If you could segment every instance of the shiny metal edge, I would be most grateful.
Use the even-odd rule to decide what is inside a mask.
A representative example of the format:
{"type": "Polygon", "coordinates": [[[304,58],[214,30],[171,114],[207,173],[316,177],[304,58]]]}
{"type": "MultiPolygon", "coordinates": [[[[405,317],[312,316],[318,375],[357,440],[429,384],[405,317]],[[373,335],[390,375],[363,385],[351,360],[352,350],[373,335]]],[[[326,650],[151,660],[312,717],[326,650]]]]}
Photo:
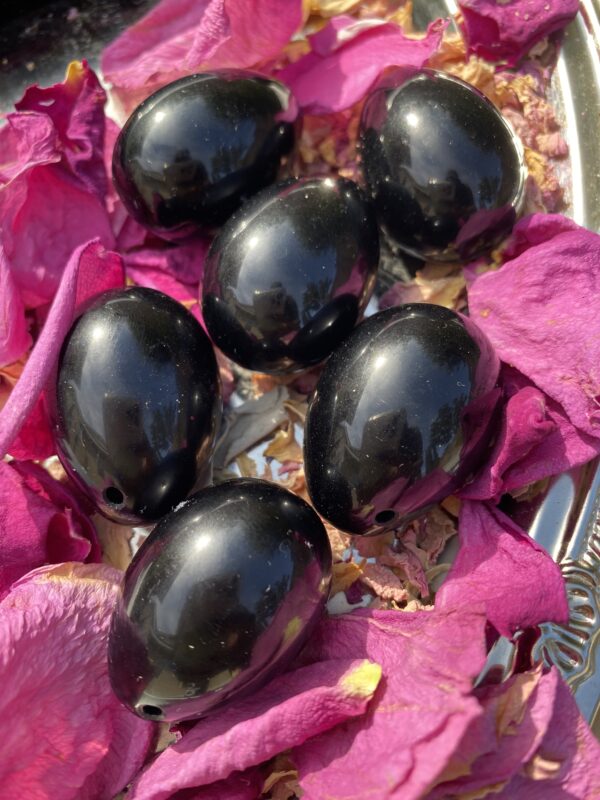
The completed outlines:
{"type": "MultiPolygon", "coordinates": [[[[546,624],[540,627],[539,637],[532,651],[533,658],[557,667],[573,691],[579,707],[597,737],[600,737],[600,459],[551,479],[545,492],[539,496],[525,527],[529,534],[552,555],[564,575],[571,617],[565,626],[546,624]]],[[[581,0],[579,14],[564,32],[561,50],[552,78],[549,98],[557,112],[562,132],[569,144],[569,157],[556,165],[558,179],[565,190],[566,213],[579,224],[595,231],[600,229],[600,0],[581,0]]],[[[498,682],[510,677],[515,666],[520,643],[517,636],[512,643],[502,637],[491,650],[479,682],[498,682]]],[[[435,17],[457,14],[454,0],[429,0],[415,7],[415,21],[421,30],[435,17]]]]}

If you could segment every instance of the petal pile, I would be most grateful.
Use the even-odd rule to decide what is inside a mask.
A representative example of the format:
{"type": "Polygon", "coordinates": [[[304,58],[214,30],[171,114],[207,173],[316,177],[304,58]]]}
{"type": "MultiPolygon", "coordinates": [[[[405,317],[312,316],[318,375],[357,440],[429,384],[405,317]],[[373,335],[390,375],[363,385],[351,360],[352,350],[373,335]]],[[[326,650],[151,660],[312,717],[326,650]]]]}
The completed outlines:
{"type": "Polygon", "coordinates": [[[18,582],[0,605],[0,672],[0,709],[7,724],[4,729],[0,770],[3,797],[8,799],[58,796],[63,800],[110,800],[125,787],[142,765],[154,737],[154,726],[140,720],[122,707],[112,693],[107,676],[106,641],[110,616],[121,575],[110,567],[97,565],[65,564],[34,571],[18,582]]]}

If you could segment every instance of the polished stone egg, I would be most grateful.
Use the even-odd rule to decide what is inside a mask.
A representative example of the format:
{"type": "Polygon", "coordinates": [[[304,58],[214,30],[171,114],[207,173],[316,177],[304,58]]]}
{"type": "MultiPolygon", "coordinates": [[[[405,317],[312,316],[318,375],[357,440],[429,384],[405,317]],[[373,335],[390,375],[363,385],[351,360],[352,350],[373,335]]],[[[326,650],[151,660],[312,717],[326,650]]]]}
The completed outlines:
{"type": "Polygon", "coordinates": [[[157,291],[139,287],[112,290],[97,297],[72,326],[62,347],[51,405],[58,453],[67,472],[106,517],[127,524],[155,521],[186,497],[209,464],[221,412],[220,382],[215,356],[210,342],[197,320],[179,303],[157,291]]]}
{"type": "Polygon", "coordinates": [[[493,104],[475,88],[455,77],[437,71],[399,68],[388,73],[366,100],[362,112],[358,144],[363,174],[382,226],[392,242],[408,253],[426,260],[470,260],[489,251],[510,232],[522,203],[525,175],[522,145],[512,129],[493,104]]]}
{"type": "Polygon", "coordinates": [[[113,689],[122,703],[143,718],[172,721],[202,716],[259,688],[293,661],[321,616],[330,588],[332,555],[326,531],[317,514],[306,502],[278,485],[257,479],[235,479],[199,492],[159,522],[140,549],[126,572],[121,596],[113,614],[109,639],[109,674],[113,689]]]}
{"type": "Polygon", "coordinates": [[[316,511],[338,528],[349,533],[374,534],[399,528],[465,484],[483,461],[498,423],[497,412],[500,390],[496,387],[500,363],[488,339],[472,320],[438,305],[410,304],[384,310],[365,320],[327,361],[310,402],[305,424],[304,463],[308,490],[316,511]]]}
{"type": "Polygon", "coordinates": [[[246,203],[227,223],[213,242],[205,266],[203,293],[203,317],[212,340],[228,357],[248,369],[277,374],[296,372],[321,362],[349,335],[362,313],[373,290],[379,258],[379,233],[371,205],[360,188],[352,181],[340,178],[302,178],[268,188],[246,203]]]}
{"type": "Polygon", "coordinates": [[[113,182],[129,213],[140,223],[162,237],[169,239],[184,238],[200,230],[205,231],[221,225],[246,198],[273,182],[277,176],[282,158],[293,149],[298,117],[297,104],[287,87],[277,81],[249,72],[237,70],[224,70],[187,76],[165,86],[141,103],[128,119],[117,140],[113,156],[113,182]]]}

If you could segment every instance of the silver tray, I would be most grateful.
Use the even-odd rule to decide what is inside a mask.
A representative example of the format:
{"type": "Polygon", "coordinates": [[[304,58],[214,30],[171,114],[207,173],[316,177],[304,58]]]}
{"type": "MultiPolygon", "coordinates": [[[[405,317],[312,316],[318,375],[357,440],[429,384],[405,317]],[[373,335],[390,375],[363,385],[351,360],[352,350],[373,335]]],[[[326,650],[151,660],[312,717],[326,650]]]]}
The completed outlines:
{"type": "MultiPolygon", "coordinates": [[[[546,491],[538,497],[531,510],[527,527],[529,534],[550,553],[560,566],[566,581],[571,618],[566,626],[542,625],[533,655],[558,667],[573,691],[580,709],[597,737],[600,738],[600,551],[600,458],[588,464],[551,479],[546,491]]],[[[581,225],[595,231],[600,231],[600,39],[600,0],[581,0],[580,13],[566,31],[551,87],[551,99],[558,113],[570,153],[560,178],[566,190],[567,208],[565,212],[581,225]]],[[[505,678],[510,674],[517,655],[518,644],[501,639],[491,651],[483,677],[505,678]]],[[[453,0],[429,0],[415,4],[415,21],[422,29],[430,20],[458,11],[453,0]]]]}

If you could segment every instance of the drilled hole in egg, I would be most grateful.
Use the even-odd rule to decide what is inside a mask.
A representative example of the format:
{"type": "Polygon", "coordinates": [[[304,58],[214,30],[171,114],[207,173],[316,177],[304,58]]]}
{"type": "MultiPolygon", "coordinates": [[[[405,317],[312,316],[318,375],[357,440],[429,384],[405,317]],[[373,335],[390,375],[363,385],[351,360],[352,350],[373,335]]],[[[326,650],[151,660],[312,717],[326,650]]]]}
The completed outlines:
{"type": "Polygon", "coordinates": [[[378,524],[386,524],[392,521],[396,516],[396,512],[391,509],[387,509],[378,513],[375,517],[375,522],[378,524]]]}
{"type": "Polygon", "coordinates": [[[156,719],[162,718],[163,713],[161,708],[151,705],[142,705],[141,710],[142,714],[146,717],[156,719]]]}
{"type": "Polygon", "coordinates": [[[118,488],[113,486],[109,486],[104,490],[103,495],[105,501],[112,506],[122,506],[124,502],[124,495],[118,488]]]}

